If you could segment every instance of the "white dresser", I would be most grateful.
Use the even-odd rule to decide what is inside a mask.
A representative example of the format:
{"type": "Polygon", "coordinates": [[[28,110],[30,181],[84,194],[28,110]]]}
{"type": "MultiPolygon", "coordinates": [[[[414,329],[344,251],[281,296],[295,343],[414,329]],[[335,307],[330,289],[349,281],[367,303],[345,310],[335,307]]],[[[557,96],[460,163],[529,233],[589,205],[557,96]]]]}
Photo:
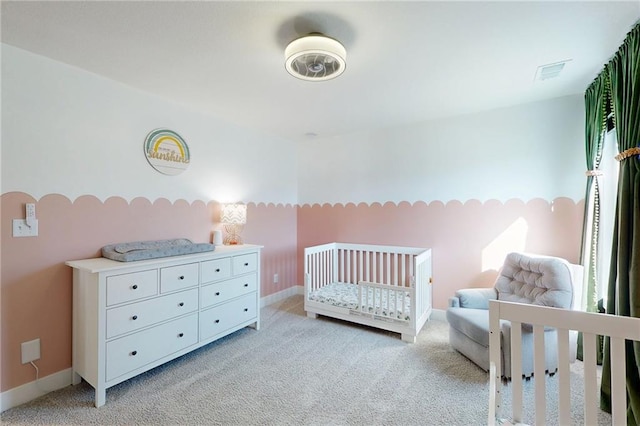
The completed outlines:
{"type": "Polygon", "coordinates": [[[103,258],[86,259],[66,262],[73,270],[73,384],[79,384],[82,377],[96,389],[95,404],[97,408],[105,403],[106,389],[121,382],[247,326],[259,329],[260,287],[260,246],[250,245],[218,246],[211,252],[131,262],[119,262],[103,258]]]}

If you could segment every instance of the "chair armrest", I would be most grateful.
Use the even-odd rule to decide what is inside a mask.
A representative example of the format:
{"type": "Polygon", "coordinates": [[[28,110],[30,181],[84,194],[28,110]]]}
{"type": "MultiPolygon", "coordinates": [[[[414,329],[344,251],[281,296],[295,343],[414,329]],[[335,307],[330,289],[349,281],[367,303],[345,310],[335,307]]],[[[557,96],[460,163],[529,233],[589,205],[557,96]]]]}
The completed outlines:
{"type": "Polygon", "coordinates": [[[497,299],[497,291],[493,288],[473,288],[469,289],[464,289],[456,291],[456,295],[459,300],[459,305],[463,308],[484,309],[488,309],[488,301],[490,300],[497,299]]]}
{"type": "Polygon", "coordinates": [[[448,299],[448,307],[460,307],[460,301],[459,297],[455,296],[453,296],[448,299]]]}

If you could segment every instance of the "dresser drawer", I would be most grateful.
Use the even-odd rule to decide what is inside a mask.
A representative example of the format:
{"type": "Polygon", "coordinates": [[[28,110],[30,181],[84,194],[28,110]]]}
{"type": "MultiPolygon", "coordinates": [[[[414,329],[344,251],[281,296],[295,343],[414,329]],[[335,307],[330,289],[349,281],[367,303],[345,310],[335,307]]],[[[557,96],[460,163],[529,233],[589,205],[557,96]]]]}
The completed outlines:
{"type": "Polygon", "coordinates": [[[235,278],[221,282],[212,284],[205,286],[200,289],[200,307],[203,308],[221,303],[239,296],[256,291],[257,287],[257,274],[251,274],[241,277],[235,278]]]}
{"type": "Polygon", "coordinates": [[[172,294],[106,310],[106,329],[107,339],[114,337],[121,334],[131,332],[150,325],[198,310],[198,288],[186,291],[172,294]]]}
{"type": "Polygon", "coordinates": [[[189,316],[175,320],[157,327],[115,340],[106,343],[106,381],[111,380],[166,356],[197,343],[198,339],[197,332],[197,313],[189,316]]]}
{"type": "Polygon", "coordinates": [[[106,290],[107,306],[111,306],[117,304],[137,300],[158,294],[158,273],[156,269],[152,270],[138,272],[106,277],[106,290]]]}
{"type": "Polygon", "coordinates": [[[160,289],[161,293],[165,293],[173,291],[179,290],[198,285],[199,280],[198,277],[198,263],[193,263],[191,264],[182,265],[171,267],[161,268],[160,273],[160,289]]]}
{"type": "Polygon", "coordinates": [[[249,254],[233,257],[233,275],[239,275],[255,271],[257,270],[257,263],[258,259],[257,254],[253,253],[249,254]]]}
{"type": "Polygon", "coordinates": [[[201,264],[201,283],[205,283],[217,281],[231,277],[231,258],[224,258],[203,262],[201,264]]]}
{"type": "Polygon", "coordinates": [[[203,340],[211,338],[231,328],[247,321],[254,320],[257,316],[257,294],[254,292],[233,300],[200,313],[200,339],[203,340]]]}

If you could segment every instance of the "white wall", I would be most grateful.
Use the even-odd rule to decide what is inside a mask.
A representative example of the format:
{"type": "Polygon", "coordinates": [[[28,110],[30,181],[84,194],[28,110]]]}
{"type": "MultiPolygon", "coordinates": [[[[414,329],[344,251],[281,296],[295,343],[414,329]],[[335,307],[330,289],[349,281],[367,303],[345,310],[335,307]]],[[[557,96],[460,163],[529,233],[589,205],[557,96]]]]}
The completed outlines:
{"type": "Polygon", "coordinates": [[[119,196],[129,200],[141,196],[153,200],[158,198],[228,202],[235,201],[295,204],[297,195],[296,151],[292,142],[227,123],[216,118],[99,76],[2,43],[2,193],[17,191],[28,193],[37,199],[49,193],[63,194],[72,200],[82,195],[91,194],[103,200],[111,196],[119,196]],[[190,147],[191,163],[188,170],[177,176],[164,176],[149,166],[143,152],[143,142],[149,131],[164,126],[179,133],[190,147]]]}
{"type": "Polygon", "coordinates": [[[441,201],[477,199],[481,201],[492,199],[503,201],[514,198],[525,200],[536,198],[551,200],[557,197],[567,197],[577,201],[584,197],[584,117],[582,96],[577,95],[542,102],[379,131],[366,132],[328,139],[317,139],[298,146],[299,157],[298,204],[332,203],[441,201]]]}

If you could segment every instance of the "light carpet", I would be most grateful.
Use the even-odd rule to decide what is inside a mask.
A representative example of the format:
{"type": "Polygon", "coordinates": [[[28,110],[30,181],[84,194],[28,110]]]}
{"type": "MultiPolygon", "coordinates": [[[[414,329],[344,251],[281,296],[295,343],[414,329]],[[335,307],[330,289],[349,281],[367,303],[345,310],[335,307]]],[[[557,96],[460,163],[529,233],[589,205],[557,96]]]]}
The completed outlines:
{"type": "MultiPolygon", "coordinates": [[[[305,316],[302,296],[295,296],[262,309],[260,331],[247,328],[107,390],[106,405],[95,409],[93,388],[84,382],[48,394],[27,404],[8,410],[0,416],[3,425],[49,424],[64,425],[209,425],[486,425],[489,391],[488,374],[453,350],[448,343],[448,324],[436,321],[428,322],[414,345],[402,342],[397,334],[321,317],[310,319],[305,316]]],[[[575,424],[582,424],[583,385],[580,361],[571,366],[572,414],[575,424]]],[[[547,424],[557,424],[557,405],[549,397],[547,424]]],[[[547,391],[555,396],[558,378],[547,377],[547,391]]],[[[525,383],[525,400],[532,401],[534,379],[525,383]]],[[[506,406],[510,401],[508,385],[502,395],[506,406]]],[[[524,419],[533,424],[533,412],[528,408],[524,419]]],[[[610,416],[600,413],[601,424],[610,424],[610,416]]]]}

